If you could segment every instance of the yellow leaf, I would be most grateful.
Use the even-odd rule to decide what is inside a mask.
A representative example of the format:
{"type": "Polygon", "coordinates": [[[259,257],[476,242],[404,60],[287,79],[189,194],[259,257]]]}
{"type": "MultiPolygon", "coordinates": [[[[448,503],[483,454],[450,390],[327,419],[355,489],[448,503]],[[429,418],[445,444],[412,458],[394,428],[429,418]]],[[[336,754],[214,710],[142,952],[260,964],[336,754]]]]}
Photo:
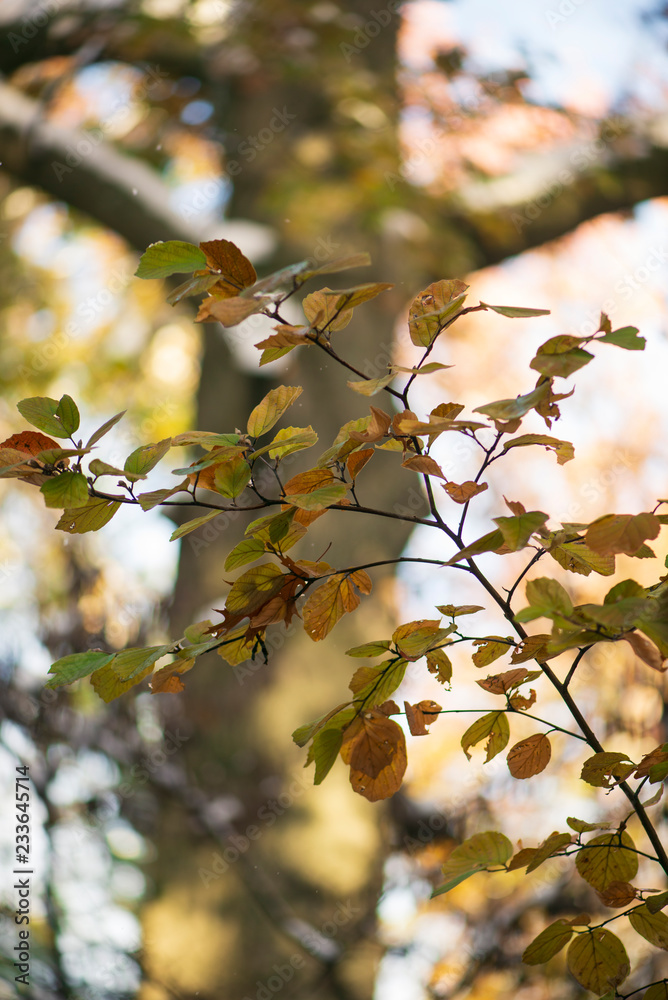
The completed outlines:
{"type": "Polygon", "coordinates": [[[467,481],[461,484],[450,482],[443,484],[443,488],[448,494],[453,501],[459,504],[465,504],[475,496],[488,489],[488,483],[477,483],[473,481],[467,481]]]}
{"type": "Polygon", "coordinates": [[[551,745],[549,739],[543,734],[537,734],[521,741],[514,745],[508,753],[507,760],[510,772],[516,779],[525,779],[533,776],[543,771],[551,759],[551,745]]]}
{"type": "Polygon", "coordinates": [[[634,852],[634,842],[625,830],[622,834],[615,833],[602,835],[589,841],[578,854],[576,860],[576,867],[580,875],[598,891],[603,891],[611,883],[617,881],[631,882],[638,870],[638,856],[634,852]]]}
{"type": "Polygon", "coordinates": [[[618,938],[605,928],[598,928],[578,935],[570,945],[567,954],[568,968],[580,985],[600,996],[623,982],[630,972],[630,963],[624,946],[618,938]]]}
{"type": "Polygon", "coordinates": [[[261,402],[253,409],[248,420],[247,427],[248,434],[253,438],[257,438],[272,428],[278,421],[291,404],[300,396],[303,391],[302,387],[281,386],[270,391],[261,402]]]}

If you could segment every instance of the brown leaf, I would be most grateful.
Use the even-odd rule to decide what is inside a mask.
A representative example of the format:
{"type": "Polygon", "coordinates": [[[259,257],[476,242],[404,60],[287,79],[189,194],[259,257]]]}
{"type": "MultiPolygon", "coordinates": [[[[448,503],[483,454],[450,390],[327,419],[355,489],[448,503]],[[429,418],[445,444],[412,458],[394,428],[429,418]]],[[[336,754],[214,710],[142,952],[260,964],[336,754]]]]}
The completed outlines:
{"type": "Polygon", "coordinates": [[[287,496],[301,494],[308,494],[325,486],[333,484],[334,480],[334,476],[331,470],[327,469],[314,469],[298,474],[290,479],[284,486],[284,492],[287,496]]]}
{"type": "Polygon", "coordinates": [[[196,318],[196,322],[217,321],[226,327],[235,326],[251,315],[261,311],[272,302],[270,295],[257,298],[245,298],[237,297],[221,299],[207,298],[201,303],[196,318]]]}
{"type": "Polygon", "coordinates": [[[350,574],[337,573],[330,577],[309,596],[302,610],[305,630],[313,641],[320,641],[326,636],[345,613],[355,610],[360,602],[359,594],[355,591],[354,586],[367,595],[371,589],[371,580],[363,570],[350,574]]]}
{"type": "Polygon", "coordinates": [[[525,779],[533,776],[543,771],[551,759],[551,745],[549,739],[543,734],[536,734],[515,744],[508,753],[507,760],[510,772],[516,779],[525,779]]]}
{"type": "Polygon", "coordinates": [[[636,656],[653,669],[663,673],[668,668],[668,661],[665,662],[658,649],[649,639],[639,633],[634,631],[627,634],[622,637],[632,648],[636,656]]]}
{"type": "Polygon", "coordinates": [[[417,704],[414,706],[405,701],[404,705],[406,717],[411,735],[415,736],[428,735],[428,731],[426,727],[424,714],[417,704]]]}
{"type": "Polygon", "coordinates": [[[634,774],[635,778],[643,778],[649,775],[650,770],[654,765],[663,763],[668,761],[668,752],[663,751],[662,746],[657,747],[641,759],[634,774]]]}
{"type": "Polygon", "coordinates": [[[532,688],[529,692],[529,697],[525,696],[520,693],[513,694],[509,699],[512,708],[519,711],[524,711],[531,707],[536,701],[536,691],[532,688]]]}
{"type": "Polygon", "coordinates": [[[637,896],[637,891],[634,886],[627,882],[619,881],[613,881],[602,890],[597,893],[604,905],[613,908],[621,908],[626,906],[632,902],[637,896]]]}
{"type": "Polygon", "coordinates": [[[526,677],[527,671],[524,667],[519,669],[509,670],[496,675],[490,676],[482,680],[476,682],[480,687],[489,692],[495,694],[504,694],[517,685],[526,677]]]}
{"type": "Polygon", "coordinates": [[[313,342],[305,335],[309,328],[305,326],[294,326],[287,324],[278,324],[274,329],[274,333],[255,345],[260,350],[268,348],[277,348],[281,349],[285,347],[299,346],[313,342]]]}
{"type": "Polygon", "coordinates": [[[510,871],[525,867],[533,860],[537,852],[537,848],[523,848],[509,861],[507,870],[510,871]]]}
{"type": "Polygon", "coordinates": [[[394,700],[387,700],[381,705],[376,707],[376,710],[387,716],[389,716],[401,713],[401,709],[394,700]]]}
{"type": "Polygon", "coordinates": [[[245,288],[254,284],[257,278],[256,272],[251,263],[233,242],[223,239],[218,239],[200,243],[200,248],[204,253],[210,269],[221,273],[221,278],[211,290],[211,294],[229,297],[236,296],[245,288]]]}
{"type": "Polygon", "coordinates": [[[352,431],[349,436],[352,440],[366,443],[368,442],[372,443],[384,437],[388,434],[391,423],[391,417],[381,409],[370,405],[371,416],[372,418],[366,430],[362,431],[352,431]]]}
{"type": "Polygon", "coordinates": [[[377,710],[371,710],[356,720],[345,731],[341,754],[345,762],[351,765],[350,779],[353,789],[370,801],[377,801],[391,796],[400,788],[407,763],[404,733],[399,725],[377,710]]]}
{"type": "Polygon", "coordinates": [[[471,498],[488,489],[488,483],[483,483],[479,484],[472,481],[467,481],[461,484],[450,482],[443,484],[443,488],[454,502],[461,504],[467,503],[471,498]]]}
{"type": "Polygon", "coordinates": [[[516,647],[511,656],[511,663],[520,663],[534,659],[541,661],[547,656],[546,644],[552,637],[548,634],[537,634],[528,637],[522,641],[522,643],[516,647]]]}

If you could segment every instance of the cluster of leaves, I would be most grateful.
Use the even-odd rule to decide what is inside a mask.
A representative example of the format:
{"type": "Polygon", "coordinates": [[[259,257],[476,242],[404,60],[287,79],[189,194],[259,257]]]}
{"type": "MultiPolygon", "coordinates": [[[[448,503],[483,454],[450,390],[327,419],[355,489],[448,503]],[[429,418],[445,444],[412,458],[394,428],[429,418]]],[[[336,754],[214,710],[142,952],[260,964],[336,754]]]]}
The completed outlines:
{"type": "MultiPolygon", "coordinates": [[[[180,538],[229,509],[270,510],[253,521],[225,561],[226,572],[247,566],[231,585],[219,621],[196,622],[177,642],[112,652],[93,651],[65,656],[51,666],[50,688],[89,676],[97,693],[108,702],[149,676],[152,692],[178,692],[199,655],[214,650],[233,666],[264,652],[266,629],[300,618],[311,640],[320,641],[372,591],[371,564],[339,568],[290,555],[315,520],[332,511],[398,518],[432,527],[448,538],[454,550],[449,560],[417,560],[468,572],[497,607],[512,635],[467,635],[460,621],[484,609],[480,606],[439,605],[439,616],[400,624],[391,636],[349,649],[348,656],[381,662],[356,668],[349,685],[352,697],[292,735],[315,768],[315,784],[323,780],[339,756],[349,768],[352,788],[372,802],[389,797],[400,787],[406,768],[405,730],[391,717],[404,714],[411,735],[422,736],[445,709],[430,699],[400,707],[393,699],[409,663],[421,660],[447,691],[453,674],[447,648],[454,643],[471,643],[473,665],[481,669],[508,655],[508,668],[478,681],[480,688],[502,699],[499,709],[481,714],[461,737],[463,753],[482,742],[489,762],[510,743],[510,719],[515,713],[535,720],[540,731],[514,744],[506,754],[509,772],[520,781],[542,773],[551,760],[550,731],[560,731],[584,743],[591,753],[580,777],[594,787],[621,789],[648,839],[652,853],[637,849],[623,822],[616,829],[582,840],[600,826],[569,817],[570,832],[555,832],[537,847],[514,850],[508,838],[497,832],[476,833],[454,850],[443,868],[442,894],[481,870],[534,870],[555,855],[575,855],[575,867],[606,907],[623,909],[633,928],[654,946],[668,951],[668,893],[634,887],[639,854],[652,858],[668,876],[668,858],[647,810],[658,801],[668,769],[668,744],[660,745],[636,764],[623,753],[605,751],[568,687],[585,653],[595,644],[625,641],[648,668],[664,671],[668,660],[668,576],[646,589],[632,579],[615,584],[601,603],[574,606],[565,587],[547,575],[526,582],[527,608],[517,611],[512,604],[518,585],[539,560],[548,557],[569,573],[612,577],[618,553],[641,559],[657,558],[649,545],[668,518],[655,510],[634,514],[609,514],[590,522],[548,526],[549,515],[506,499],[507,512],[493,518],[494,527],[476,541],[465,540],[470,503],[489,487],[483,478],[489,466],[515,448],[546,447],[562,465],[574,457],[573,444],[547,434],[519,432],[524,418],[534,412],[550,430],[568,393],[555,390],[555,378],[566,378],[591,361],[595,342],[637,351],[646,345],[633,326],[614,330],[605,313],[592,336],[554,336],[540,347],[530,365],[538,380],[525,394],[480,405],[467,418],[460,403],[444,402],[422,416],[410,409],[409,394],[415,380],[448,367],[427,360],[440,334],[467,312],[491,310],[514,320],[544,314],[546,310],[480,304],[466,307],[468,286],[457,280],[436,281],[412,299],[407,332],[421,355],[415,367],[388,366],[387,372],[372,379],[340,357],[332,339],[349,324],[354,309],[392,286],[376,282],[340,289],[321,288],[303,298],[304,324],[287,324],[280,308],[308,279],[365,265],[367,255],[351,255],[314,268],[304,261],[259,280],[250,261],[228,240],[214,240],[198,246],[177,242],[153,244],[142,257],[137,274],[143,279],[190,275],[169,297],[170,302],[205,293],[197,319],[234,325],[256,312],[275,319],[274,332],[258,344],[263,365],[303,346],[322,350],[357,377],[346,384],[368,398],[383,392],[393,400],[392,413],[371,404],[368,416],[349,421],[308,469],[285,479],[285,459],[318,444],[313,427],[277,426],[302,391],[297,385],[273,388],[248,417],[245,433],[193,431],[135,449],[119,468],[89,455],[122,414],[114,416],[84,441],[76,439],[80,415],[71,397],[23,399],[18,410],[36,430],[22,430],[0,445],[0,474],[38,486],[48,507],[63,509],[56,528],[77,534],[102,528],[123,504],[192,506],[207,511],[177,527],[171,538],[180,538]],[[431,512],[425,517],[370,508],[361,502],[363,471],[380,450],[397,454],[397,464],[420,478],[431,512]],[[431,452],[437,438],[451,433],[463,435],[481,450],[476,478],[450,482],[431,452]],[[475,560],[482,553],[509,554],[529,549],[526,565],[512,585],[500,594],[475,560]],[[137,487],[171,448],[199,448],[199,458],[174,470],[178,481],[173,487],[137,493],[137,487]],[[538,693],[523,686],[543,678],[555,688],[573,718],[574,732],[532,714],[538,693]],[[573,657],[563,681],[550,662],[565,653],[573,657]],[[550,632],[527,634],[524,625],[540,618],[551,622],[550,632]],[[452,507],[445,517],[435,500],[434,485],[440,485],[452,507]],[[658,793],[644,803],[639,794],[646,783],[659,785],[658,793]],[[104,477],[116,478],[118,493],[102,488],[104,477]]],[[[568,944],[568,967],[583,987],[611,998],[631,970],[623,943],[610,930],[583,914],[551,923],[524,951],[525,963],[544,963],[568,944]]],[[[649,985],[648,999],[668,998],[668,981],[649,985]]]]}

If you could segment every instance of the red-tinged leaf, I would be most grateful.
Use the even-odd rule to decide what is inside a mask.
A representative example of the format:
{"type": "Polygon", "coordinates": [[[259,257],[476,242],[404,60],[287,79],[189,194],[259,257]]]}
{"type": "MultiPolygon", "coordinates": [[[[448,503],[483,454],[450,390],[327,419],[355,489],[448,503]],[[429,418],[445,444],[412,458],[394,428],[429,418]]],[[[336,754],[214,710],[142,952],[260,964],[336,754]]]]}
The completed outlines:
{"type": "Polygon", "coordinates": [[[551,757],[551,745],[549,739],[543,734],[536,734],[515,744],[508,753],[507,759],[509,771],[516,779],[526,779],[542,772],[547,766],[551,757]]]}
{"type": "Polygon", "coordinates": [[[578,854],[576,860],[576,867],[581,877],[598,891],[603,891],[614,881],[631,882],[637,873],[638,867],[638,857],[635,851],[635,845],[628,833],[625,831],[620,834],[616,832],[599,836],[589,841],[578,854]]]}
{"type": "Polygon", "coordinates": [[[653,539],[658,536],[661,526],[657,517],[651,513],[642,513],[637,515],[606,515],[592,522],[585,535],[585,542],[590,549],[602,554],[612,554],[623,553],[629,555],[635,555],[647,539],[653,539]]]}
{"type": "Polygon", "coordinates": [[[416,296],[409,307],[409,331],[412,343],[417,346],[428,347],[432,344],[444,326],[452,320],[463,309],[468,285],[461,281],[455,279],[434,282],[416,296]]]}
{"type": "Polygon", "coordinates": [[[361,470],[369,461],[375,453],[374,449],[368,448],[353,453],[349,455],[346,461],[347,469],[351,479],[354,481],[361,470]]]}
{"type": "Polygon", "coordinates": [[[0,449],[11,449],[34,456],[45,450],[53,448],[57,449],[60,447],[55,440],[37,431],[23,431],[11,436],[0,444],[0,449]]]}
{"type": "Polygon", "coordinates": [[[302,387],[281,386],[270,391],[261,402],[253,410],[248,420],[247,427],[248,434],[253,438],[257,438],[272,428],[303,391],[302,387]]]}
{"type": "Polygon", "coordinates": [[[9,447],[0,447],[0,478],[17,478],[34,485],[40,485],[46,480],[41,466],[28,464],[34,461],[28,452],[9,447]]]}
{"type": "MultiPolygon", "coordinates": [[[[428,455],[415,455],[406,458],[402,464],[402,467],[422,474],[435,476],[444,479],[446,478],[437,462],[428,455]]],[[[449,484],[446,484],[445,489],[449,484]]]]}
{"type": "Polygon", "coordinates": [[[468,759],[472,759],[468,749],[486,739],[486,762],[488,762],[505,748],[509,740],[510,734],[509,723],[504,711],[487,713],[471,725],[464,734],[461,740],[461,745],[468,759]]]}
{"type": "Polygon", "coordinates": [[[251,263],[233,242],[223,239],[219,239],[200,243],[200,249],[204,252],[209,269],[220,273],[220,277],[215,287],[215,296],[224,294],[228,297],[236,296],[244,289],[254,284],[257,279],[255,269],[251,263]]]}
{"type": "Polygon", "coordinates": [[[543,964],[559,952],[571,940],[574,930],[565,919],[561,918],[551,924],[538,935],[525,950],[522,956],[522,961],[528,965],[543,964]]]}
{"type": "Polygon", "coordinates": [[[469,502],[472,498],[488,489],[488,483],[477,483],[473,481],[467,481],[461,484],[457,484],[453,482],[449,482],[442,484],[444,489],[453,501],[459,504],[464,504],[469,502]]]}
{"type": "Polygon", "coordinates": [[[513,640],[509,637],[490,636],[483,639],[477,639],[473,641],[473,645],[481,647],[472,655],[472,660],[476,667],[480,667],[487,666],[498,658],[511,650],[514,646],[513,640]]]}
{"type": "Polygon", "coordinates": [[[643,757],[635,771],[634,777],[641,778],[648,776],[652,768],[656,765],[668,762],[668,753],[664,748],[666,743],[657,747],[652,751],[643,757]]]}
{"type": "Polygon", "coordinates": [[[537,848],[523,848],[515,855],[512,858],[508,864],[507,868],[508,872],[522,868],[526,868],[533,859],[537,852],[537,848]]]}
{"type": "Polygon", "coordinates": [[[388,717],[397,714],[401,714],[401,710],[397,703],[392,700],[388,700],[377,707],[377,711],[381,712],[388,717]]]}
{"type": "Polygon", "coordinates": [[[665,661],[655,644],[653,643],[644,636],[637,632],[631,632],[621,637],[631,646],[636,656],[653,669],[660,672],[664,672],[668,667],[668,661],[665,661]]]}
{"type": "Polygon", "coordinates": [[[620,908],[627,907],[637,896],[637,891],[635,887],[628,882],[618,881],[613,881],[606,888],[598,893],[599,897],[604,905],[611,908],[620,908]]]}
{"type": "Polygon", "coordinates": [[[574,446],[569,442],[554,438],[547,435],[537,434],[527,434],[507,441],[504,445],[504,452],[516,447],[523,447],[533,445],[541,445],[550,450],[554,451],[559,465],[562,465],[574,458],[574,446]]]}
{"type": "Polygon", "coordinates": [[[195,245],[182,241],[173,240],[171,241],[162,241],[151,244],[141,256],[139,265],[135,273],[137,277],[145,279],[165,278],[177,273],[188,273],[206,267],[206,255],[195,245]]]}
{"type": "Polygon", "coordinates": [[[541,316],[550,314],[550,310],[533,308],[519,307],[501,306],[493,305],[482,302],[479,304],[485,309],[491,310],[505,317],[512,318],[527,318],[541,316]]]}
{"type": "Polygon", "coordinates": [[[526,668],[516,668],[518,669],[509,670],[493,676],[488,676],[486,679],[475,681],[480,687],[492,694],[504,695],[514,687],[518,686],[527,678],[528,674],[526,668]]]}
{"type": "Polygon", "coordinates": [[[426,727],[426,721],[423,711],[416,705],[412,705],[404,700],[404,707],[407,721],[411,735],[415,736],[428,735],[429,731],[426,727]]]}
{"type": "Polygon", "coordinates": [[[256,348],[260,350],[270,348],[282,349],[286,348],[291,349],[295,346],[309,345],[314,341],[307,336],[310,327],[304,325],[296,326],[288,324],[280,324],[274,327],[274,333],[256,344],[256,348]]]}
{"type": "Polygon", "coordinates": [[[568,968],[579,984],[600,996],[621,984],[630,972],[630,962],[623,944],[617,937],[605,928],[598,928],[578,935],[568,948],[567,957],[568,968]]]}

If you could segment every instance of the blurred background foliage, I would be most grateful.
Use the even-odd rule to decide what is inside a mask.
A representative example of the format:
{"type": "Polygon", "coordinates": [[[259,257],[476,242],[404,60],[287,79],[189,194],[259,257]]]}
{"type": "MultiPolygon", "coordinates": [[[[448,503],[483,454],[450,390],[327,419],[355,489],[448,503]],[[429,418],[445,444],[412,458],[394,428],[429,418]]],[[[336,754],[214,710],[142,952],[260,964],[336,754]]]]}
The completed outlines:
{"type": "MultiPolygon", "coordinates": [[[[360,308],[346,335],[346,356],[372,374],[413,357],[395,338],[412,295],[434,279],[464,277],[480,300],[552,308],[552,317],[518,324],[487,314],[458,323],[433,357],[456,366],[423,390],[424,411],[447,398],[474,405],[528,390],[527,365],[541,336],[583,332],[604,307],[617,327],[633,322],[649,340],[644,357],[605,358],[580,373],[559,435],[576,439],[577,461],[556,473],[551,457],[509,457],[489,484],[560,519],[586,521],[614,509],[639,510],[666,492],[666,219],[668,212],[668,18],[660,2],[421,0],[403,3],[270,0],[5,0],[0,8],[0,431],[5,438],[22,427],[14,403],[25,396],[70,394],[81,404],[87,430],[125,408],[104,458],[118,464],[135,446],[191,428],[231,431],[278,381],[306,386],[298,422],[314,424],[324,444],[367,404],[346,389],[338,372],[299,352],[258,372],[254,343],[267,334],[257,317],[226,333],[213,324],[195,328],[189,306],[165,306],[166,287],[133,279],[138,253],[157,239],[231,238],[263,272],[306,257],[319,261],[353,250],[369,250],[374,264],[359,279],[393,281],[396,289],[360,308]]],[[[136,695],[102,706],[85,681],[74,691],[44,692],[43,679],[51,660],[70,651],[149,642],[176,635],[225,597],[223,558],[243,532],[244,516],[170,546],[166,515],[122,512],[99,535],[62,538],[33,491],[12,483],[0,496],[1,675],[0,784],[9,803],[17,761],[30,764],[38,895],[33,901],[32,997],[80,1000],[291,997],[330,1000],[516,997],[531,1000],[582,996],[558,956],[543,971],[520,966],[522,948],[548,920],[600,905],[556,858],[532,879],[519,874],[474,879],[429,903],[430,882],[459,839],[497,823],[526,844],[548,834],[568,812],[591,820],[617,807],[577,781],[578,753],[565,742],[539,786],[513,782],[499,758],[486,768],[462,758],[456,716],[441,720],[428,740],[411,739],[409,781],[391,803],[374,807],[352,795],[342,768],[316,790],[289,733],[340,700],[351,671],[344,648],[390,632],[395,622],[430,616],[433,604],[480,599],[438,573],[377,577],[374,600],[321,649],[300,633],[275,641],[269,663],[232,672],[214,655],[190,676],[182,697],[136,695]]],[[[610,748],[643,753],[665,738],[665,684],[615,645],[589,659],[578,690],[610,748]]],[[[343,525],[330,514],[307,545],[341,563],[434,550],[432,541],[381,524],[343,525]]],[[[13,997],[14,893],[9,863],[2,865],[2,996],[13,997]]],[[[367,500],[417,510],[424,502],[407,476],[377,475],[367,500]]],[[[450,706],[488,704],[465,657],[457,662],[450,706]]],[[[406,698],[444,696],[418,664],[405,683],[406,698]]],[[[625,941],[645,982],[666,973],[637,941],[625,941]]],[[[445,450],[438,456],[447,472],[466,478],[468,456],[445,450]]],[[[570,577],[576,601],[590,600],[597,583],[570,577]]],[[[478,503],[481,533],[496,510],[490,490],[478,503]]],[[[2,810],[2,858],[12,850],[11,814],[2,810]]],[[[561,707],[543,699],[544,712],[559,722],[561,707]]]]}

